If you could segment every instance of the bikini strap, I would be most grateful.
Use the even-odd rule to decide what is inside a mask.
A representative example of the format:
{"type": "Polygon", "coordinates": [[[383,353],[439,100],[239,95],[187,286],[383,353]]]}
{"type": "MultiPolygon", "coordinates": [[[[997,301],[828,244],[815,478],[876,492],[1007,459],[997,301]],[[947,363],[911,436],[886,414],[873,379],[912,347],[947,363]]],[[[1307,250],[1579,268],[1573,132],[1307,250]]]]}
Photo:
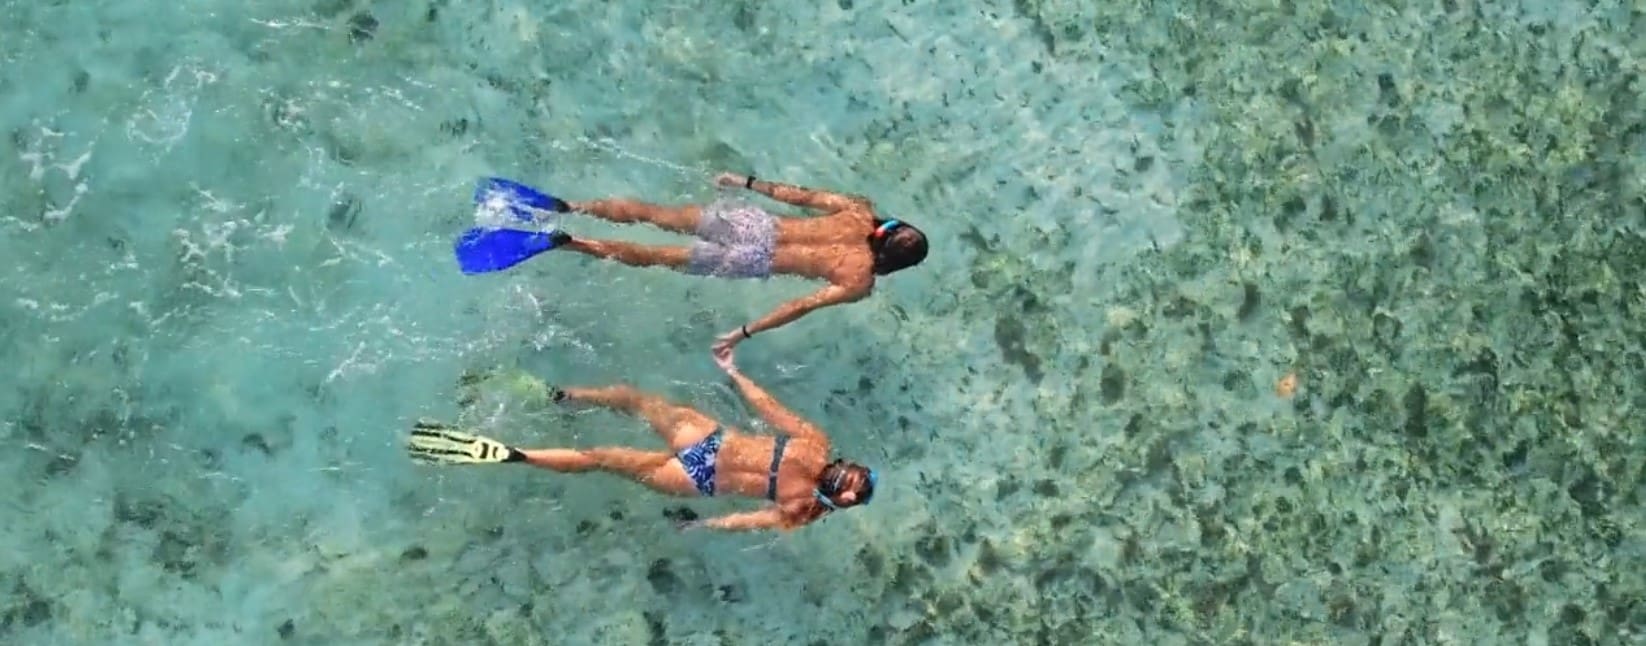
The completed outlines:
{"type": "Polygon", "coordinates": [[[776,442],[770,467],[768,477],[768,486],[767,499],[771,501],[775,502],[777,498],[777,485],[778,473],[781,462],[789,436],[785,435],[779,435],[774,442],[776,442]]]}

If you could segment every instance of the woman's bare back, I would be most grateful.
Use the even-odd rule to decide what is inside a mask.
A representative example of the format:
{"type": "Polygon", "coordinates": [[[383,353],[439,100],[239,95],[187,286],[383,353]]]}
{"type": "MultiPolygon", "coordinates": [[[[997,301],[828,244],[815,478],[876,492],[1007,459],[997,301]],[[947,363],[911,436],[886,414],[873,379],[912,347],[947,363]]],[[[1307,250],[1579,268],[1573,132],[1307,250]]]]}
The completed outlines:
{"type": "MultiPolygon", "coordinates": [[[[747,434],[728,427],[717,461],[717,489],[754,498],[766,498],[768,491],[771,462],[775,452],[777,437],[747,434]]],[[[816,481],[826,465],[829,447],[812,440],[790,438],[786,443],[778,471],[778,503],[811,500],[816,481]]]]}

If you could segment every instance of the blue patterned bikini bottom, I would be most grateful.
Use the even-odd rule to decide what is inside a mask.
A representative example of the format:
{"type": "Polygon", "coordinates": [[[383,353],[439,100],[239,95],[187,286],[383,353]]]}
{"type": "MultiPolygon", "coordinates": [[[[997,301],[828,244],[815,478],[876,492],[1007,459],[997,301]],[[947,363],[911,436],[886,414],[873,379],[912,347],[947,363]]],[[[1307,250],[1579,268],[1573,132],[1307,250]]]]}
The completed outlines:
{"type": "Polygon", "coordinates": [[[715,492],[716,462],[718,452],[722,445],[724,436],[723,429],[717,426],[713,432],[702,440],[678,452],[676,456],[698,491],[705,496],[713,496],[715,492]]]}

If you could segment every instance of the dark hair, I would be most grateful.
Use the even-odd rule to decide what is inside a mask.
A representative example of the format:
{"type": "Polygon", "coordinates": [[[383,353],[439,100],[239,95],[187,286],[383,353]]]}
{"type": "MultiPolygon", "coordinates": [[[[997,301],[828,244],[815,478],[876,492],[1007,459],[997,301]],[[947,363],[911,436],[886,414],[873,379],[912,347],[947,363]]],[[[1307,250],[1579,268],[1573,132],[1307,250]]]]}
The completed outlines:
{"type": "Polygon", "coordinates": [[[909,224],[899,222],[877,240],[871,240],[871,247],[874,252],[874,272],[879,275],[885,275],[920,264],[926,257],[928,252],[928,244],[925,236],[919,229],[909,224]]]}
{"type": "Polygon", "coordinates": [[[817,491],[832,500],[838,495],[846,491],[856,491],[856,500],[850,507],[867,503],[874,496],[875,481],[871,476],[871,470],[864,466],[837,458],[825,468],[818,478],[817,491]],[[855,480],[855,488],[847,486],[855,480]]]}

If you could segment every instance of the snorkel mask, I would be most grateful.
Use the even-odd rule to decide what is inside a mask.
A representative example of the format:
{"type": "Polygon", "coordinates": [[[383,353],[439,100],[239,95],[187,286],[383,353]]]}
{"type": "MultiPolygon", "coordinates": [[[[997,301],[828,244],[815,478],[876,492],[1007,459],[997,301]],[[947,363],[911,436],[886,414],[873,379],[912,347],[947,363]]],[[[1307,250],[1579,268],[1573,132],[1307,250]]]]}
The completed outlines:
{"type": "MultiPolygon", "coordinates": [[[[871,468],[868,471],[869,493],[862,495],[859,500],[854,506],[868,505],[872,501],[878,482],[878,472],[871,468]]],[[[823,506],[832,511],[837,511],[841,509],[819,488],[814,488],[814,496],[823,506]]],[[[832,478],[829,487],[833,493],[838,493],[845,473],[841,472],[832,478]]]]}
{"type": "Polygon", "coordinates": [[[884,244],[889,233],[904,225],[899,220],[891,219],[880,223],[868,237],[869,247],[874,256],[874,269],[877,274],[885,274],[890,272],[884,268],[885,259],[883,255],[884,244]]]}
{"type": "Polygon", "coordinates": [[[902,225],[900,221],[895,219],[891,219],[885,221],[877,227],[871,235],[871,239],[877,242],[883,239],[886,234],[902,225]]]}

